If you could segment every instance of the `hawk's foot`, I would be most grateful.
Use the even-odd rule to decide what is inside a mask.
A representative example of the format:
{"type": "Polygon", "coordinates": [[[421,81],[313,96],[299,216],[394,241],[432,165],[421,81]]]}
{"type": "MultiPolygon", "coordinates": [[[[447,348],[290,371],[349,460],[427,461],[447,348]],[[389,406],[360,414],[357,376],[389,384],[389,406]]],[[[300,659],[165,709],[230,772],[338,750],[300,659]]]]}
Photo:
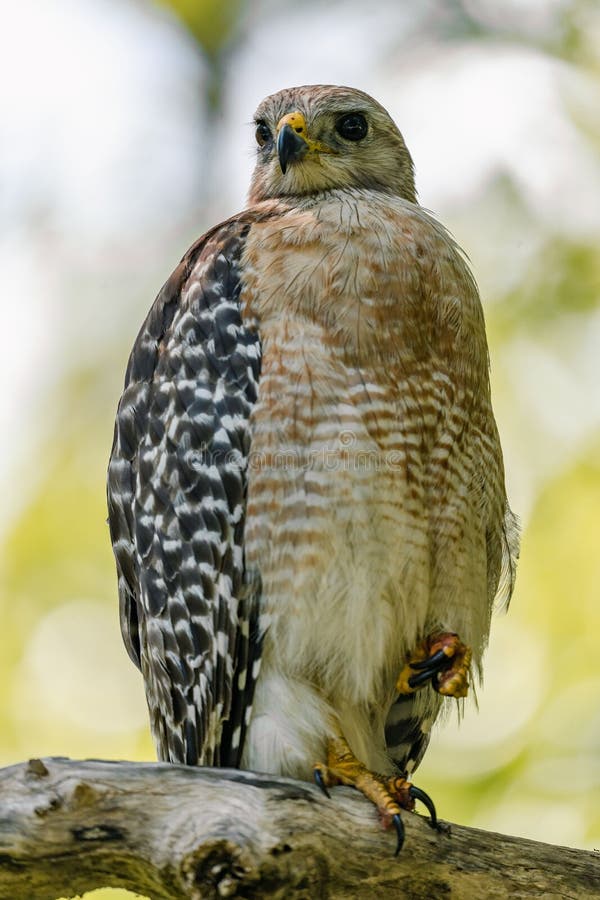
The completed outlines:
{"type": "Polygon", "coordinates": [[[315,781],[329,798],[328,787],[339,783],[355,787],[366,796],[376,807],[385,829],[393,825],[397,834],[396,856],[400,851],[404,842],[404,826],[400,815],[401,809],[413,810],[417,799],[424,803],[430,814],[430,825],[436,829],[438,825],[435,806],[427,794],[400,776],[386,776],[372,772],[355,757],[346,740],[342,736],[329,739],[327,766],[317,762],[314,768],[315,781]]]}
{"type": "Polygon", "coordinates": [[[444,632],[431,635],[423,641],[409,658],[398,678],[396,688],[399,694],[411,694],[430,681],[434,689],[442,695],[461,699],[467,695],[469,686],[469,672],[472,654],[472,650],[460,640],[457,634],[444,632]]]}

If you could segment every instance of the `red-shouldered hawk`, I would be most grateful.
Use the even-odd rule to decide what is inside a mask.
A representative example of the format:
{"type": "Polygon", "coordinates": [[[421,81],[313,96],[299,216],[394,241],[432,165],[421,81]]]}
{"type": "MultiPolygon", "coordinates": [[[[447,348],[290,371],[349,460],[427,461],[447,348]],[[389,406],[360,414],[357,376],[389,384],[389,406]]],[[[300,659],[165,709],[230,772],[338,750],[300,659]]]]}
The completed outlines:
{"type": "Polygon", "coordinates": [[[265,99],[256,112],[257,160],[246,210],[207,232],[191,247],[159,294],[133,346],[117,417],[108,484],[111,535],[118,569],[122,632],[129,654],[142,672],[158,756],[179,763],[240,767],[306,779],[315,776],[323,788],[341,782],[361,789],[402,836],[401,808],[413,808],[415,797],[432,801],[405,779],[418,766],[444,698],[465,696],[471,667],[479,675],[495,596],[508,601],[513,584],[518,535],[506,498],[501,450],[491,406],[485,326],[477,289],[462,253],[441,225],[416,202],[412,159],[394,122],[380,105],[361,91],[335,86],[307,86],[282,91],[265,99]]]}

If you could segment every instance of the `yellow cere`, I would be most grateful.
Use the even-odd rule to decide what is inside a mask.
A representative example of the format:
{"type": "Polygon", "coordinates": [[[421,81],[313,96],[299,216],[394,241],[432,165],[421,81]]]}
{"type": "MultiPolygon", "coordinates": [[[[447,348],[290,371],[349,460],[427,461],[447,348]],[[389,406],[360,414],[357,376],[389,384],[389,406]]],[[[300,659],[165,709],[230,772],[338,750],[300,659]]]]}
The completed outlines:
{"type": "Polygon", "coordinates": [[[305,118],[303,114],[297,111],[295,111],[282,117],[277,125],[277,134],[285,125],[289,125],[298,135],[302,137],[308,146],[310,152],[327,153],[334,153],[335,151],[329,146],[318,141],[314,141],[309,137],[305,118]]]}

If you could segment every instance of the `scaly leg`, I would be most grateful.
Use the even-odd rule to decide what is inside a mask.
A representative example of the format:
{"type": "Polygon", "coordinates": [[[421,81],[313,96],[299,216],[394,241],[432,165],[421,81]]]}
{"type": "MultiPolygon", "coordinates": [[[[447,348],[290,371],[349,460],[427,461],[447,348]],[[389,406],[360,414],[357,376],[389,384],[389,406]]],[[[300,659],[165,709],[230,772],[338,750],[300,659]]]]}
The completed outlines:
{"type": "Polygon", "coordinates": [[[429,796],[400,776],[386,776],[372,772],[355,757],[347,741],[341,733],[328,741],[327,752],[327,766],[317,762],[314,768],[314,779],[328,797],[327,787],[339,783],[355,787],[375,804],[385,828],[393,823],[397,834],[396,856],[402,847],[404,840],[404,828],[400,814],[401,809],[413,810],[416,798],[422,801],[430,813],[432,827],[437,828],[437,817],[435,807],[429,796]]]}
{"type": "Polygon", "coordinates": [[[461,642],[457,634],[444,632],[431,635],[420,644],[409,658],[398,678],[396,685],[399,694],[411,694],[430,681],[434,689],[441,695],[458,698],[467,696],[469,685],[469,672],[472,654],[471,649],[461,642]]]}

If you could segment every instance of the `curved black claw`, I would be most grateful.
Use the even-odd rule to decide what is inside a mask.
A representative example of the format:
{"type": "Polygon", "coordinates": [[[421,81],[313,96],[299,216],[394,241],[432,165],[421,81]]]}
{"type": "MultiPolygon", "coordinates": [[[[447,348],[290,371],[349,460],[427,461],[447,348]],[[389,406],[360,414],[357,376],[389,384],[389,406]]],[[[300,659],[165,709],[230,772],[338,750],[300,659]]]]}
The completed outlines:
{"type": "Polygon", "coordinates": [[[419,687],[435,677],[440,670],[436,668],[434,670],[427,669],[409,677],[408,682],[409,686],[413,689],[419,687]]]}
{"type": "Polygon", "coordinates": [[[400,814],[395,814],[392,818],[392,822],[396,830],[397,838],[397,844],[395,852],[395,856],[398,856],[403,846],[405,837],[405,832],[404,825],[401,818],[400,814]]]}
{"type": "Polygon", "coordinates": [[[417,670],[423,670],[429,668],[437,668],[442,663],[446,661],[451,661],[451,658],[447,656],[447,654],[441,649],[431,656],[419,662],[414,662],[410,663],[410,668],[417,670]]]}
{"type": "Polygon", "coordinates": [[[430,826],[438,831],[439,825],[435,806],[429,795],[419,788],[411,784],[408,791],[411,798],[416,800],[420,800],[427,809],[430,815],[430,826]]]}
{"type": "Polygon", "coordinates": [[[321,770],[318,768],[313,769],[313,775],[315,782],[317,785],[328,799],[331,799],[331,796],[325,784],[321,770]]]}
{"type": "Polygon", "coordinates": [[[452,657],[448,656],[443,650],[439,650],[428,658],[419,662],[410,663],[410,667],[416,671],[416,674],[409,677],[408,682],[409,686],[414,689],[424,684],[429,680],[434,678],[439,673],[450,667],[452,663],[452,657]]]}

